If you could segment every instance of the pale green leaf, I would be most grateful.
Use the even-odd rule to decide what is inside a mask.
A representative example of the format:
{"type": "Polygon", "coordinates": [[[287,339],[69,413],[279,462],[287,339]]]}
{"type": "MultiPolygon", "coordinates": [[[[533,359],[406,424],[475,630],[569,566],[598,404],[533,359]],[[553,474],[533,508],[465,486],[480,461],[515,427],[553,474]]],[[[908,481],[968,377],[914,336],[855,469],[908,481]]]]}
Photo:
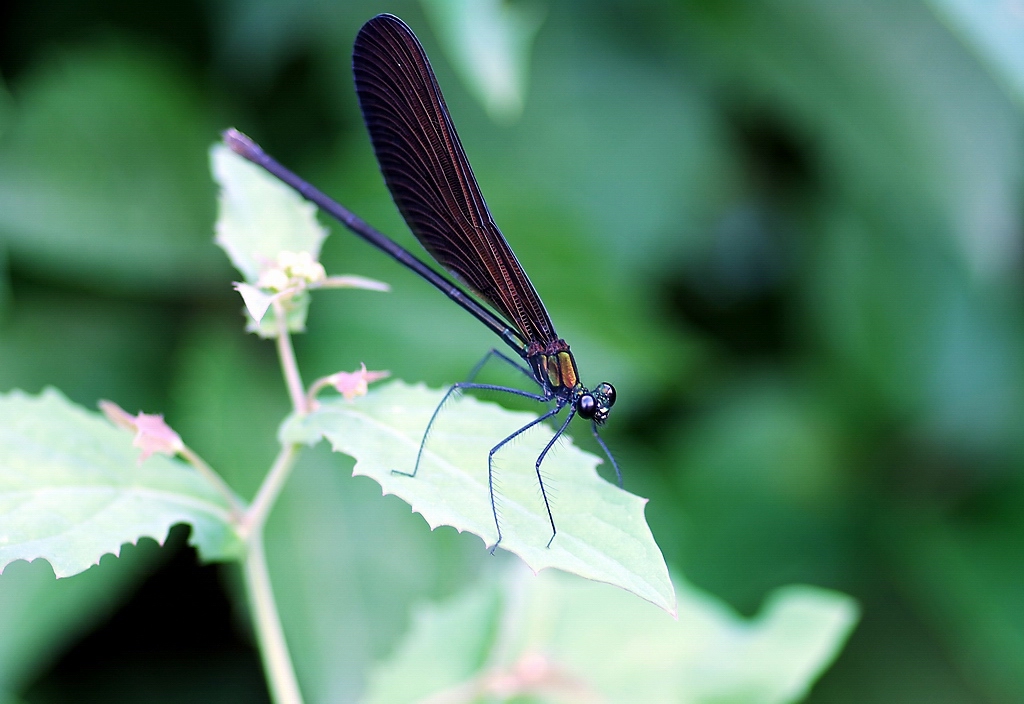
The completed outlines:
{"type": "Polygon", "coordinates": [[[132,432],[116,428],[99,415],[76,407],[52,388],[35,397],[17,391],[0,397],[0,569],[15,560],[47,559],[58,578],[84,571],[107,553],[118,554],[121,545],[148,536],[162,543],[173,524],[186,523],[192,527],[190,540],[206,559],[226,559],[239,555],[241,543],[232,529],[228,501],[192,468],[179,461],[158,455],[138,464],[139,451],[132,447],[132,432]]]}
{"type": "MultiPolygon", "coordinates": [[[[255,284],[263,270],[276,262],[281,252],[307,252],[316,260],[327,231],[317,222],[315,206],[299,196],[296,192],[262,169],[236,154],[221,143],[210,148],[211,169],[221,189],[218,201],[218,216],[216,224],[216,243],[222,247],[248,284],[255,284]]],[[[259,316],[252,315],[252,299],[243,293],[249,317],[247,330],[266,338],[276,337],[278,330],[274,312],[264,309],[259,316]]],[[[289,297],[287,311],[288,331],[299,332],[304,331],[309,303],[308,294],[289,297]]]]}
{"type": "Polygon", "coordinates": [[[510,121],[518,118],[522,111],[525,97],[531,46],[542,19],[542,11],[536,6],[509,3],[498,0],[423,0],[423,5],[428,12],[449,56],[465,82],[495,120],[510,121]]]}
{"type": "MultiPolygon", "coordinates": [[[[480,536],[488,546],[498,540],[489,497],[487,463],[488,452],[496,443],[537,417],[527,413],[514,413],[468,396],[448,403],[434,426],[417,477],[395,474],[393,470],[411,472],[426,424],[442,397],[442,392],[395,382],[353,401],[329,400],[307,417],[292,417],[282,430],[283,441],[314,443],[325,436],[336,450],[357,458],[353,474],[369,476],[381,484],[384,494],[394,494],[409,503],[431,526],[448,525],[480,536]]],[[[600,460],[576,448],[568,438],[553,447],[542,468],[558,534],[548,549],[551,529],[534,470],[535,460],[555,431],[543,425],[504,447],[495,458],[497,498],[502,524],[501,548],[517,554],[535,571],[553,567],[621,587],[673,613],[675,598],[665,561],[644,519],[645,500],[602,480],[594,469],[600,460]]]]}
{"type": "Polygon", "coordinates": [[[316,208],[293,190],[260,168],[218,143],[210,149],[211,169],[221,190],[218,202],[218,216],[216,226],[216,242],[227,253],[233,264],[243,275],[247,283],[255,283],[263,269],[276,261],[280,252],[308,252],[316,260],[327,233],[315,218],[316,208]]]}
{"type": "Polygon", "coordinates": [[[395,703],[417,701],[473,701],[487,693],[497,702],[517,694],[531,694],[544,701],[595,701],[654,704],[748,702],[768,704],[797,701],[835,657],[858,618],[854,600],[839,593],[808,587],[787,587],[774,593],[759,616],[748,622],[717,601],[685,584],[679,586],[679,620],[608,587],[553,573],[534,577],[525,573],[503,585],[480,586],[445,604],[420,608],[412,630],[392,658],[374,671],[366,701],[395,703]]]}
{"type": "MultiPolygon", "coordinates": [[[[305,331],[311,297],[308,290],[288,297],[285,307],[285,314],[288,331],[292,333],[300,333],[305,331]]],[[[273,309],[266,311],[258,323],[252,316],[247,306],[245,310],[246,324],[246,331],[255,334],[264,339],[272,339],[277,337],[279,332],[276,315],[273,309]]]]}
{"type": "Polygon", "coordinates": [[[270,307],[276,294],[264,292],[261,288],[244,283],[236,283],[235,288],[242,297],[245,304],[246,311],[256,325],[259,325],[267,311],[270,307]]]}
{"type": "Polygon", "coordinates": [[[973,48],[981,59],[990,67],[996,77],[1004,84],[1018,104],[1024,107],[1024,7],[1018,2],[1007,0],[928,0],[936,12],[942,16],[967,45],[973,48]]]}

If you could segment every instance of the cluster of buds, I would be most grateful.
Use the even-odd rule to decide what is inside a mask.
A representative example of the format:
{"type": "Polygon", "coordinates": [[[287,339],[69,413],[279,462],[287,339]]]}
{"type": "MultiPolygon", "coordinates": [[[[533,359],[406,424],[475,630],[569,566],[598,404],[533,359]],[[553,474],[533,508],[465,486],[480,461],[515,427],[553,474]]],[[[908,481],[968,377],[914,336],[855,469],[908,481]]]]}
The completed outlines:
{"type": "Polygon", "coordinates": [[[278,254],[275,262],[261,272],[256,285],[261,289],[274,292],[280,292],[292,289],[299,289],[307,287],[311,284],[322,283],[327,277],[323,265],[308,252],[297,252],[283,251],[278,254]]]}
{"type": "MultiPolygon", "coordinates": [[[[309,288],[358,288],[381,291],[388,291],[388,285],[359,276],[327,276],[323,265],[308,252],[281,251],[274,260],[264,267],[254,284],[235,282],[235,289],[242,295],[247,309],[257,328],[272,305],[279,304],[285,308],[284,314],[293,309],[302,309],[309,301],[304,295],[309,288]]],[[[304,321],[304,312],[301,317],[304,321]]]]}

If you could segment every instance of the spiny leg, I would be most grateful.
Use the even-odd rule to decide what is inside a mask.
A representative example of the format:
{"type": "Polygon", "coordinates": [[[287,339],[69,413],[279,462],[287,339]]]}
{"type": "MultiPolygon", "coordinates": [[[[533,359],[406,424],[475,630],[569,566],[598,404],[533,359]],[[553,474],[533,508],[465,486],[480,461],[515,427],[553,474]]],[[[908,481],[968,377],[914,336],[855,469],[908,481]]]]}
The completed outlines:
{"type": "Polygon", "coordinates": [[[550,397],[507,387],[485,384],[480,384],[469,382],[461,382],[453,385],[449,388],[438,405],[433,412],[422,437],[413,471],[409,472],[393,469],[391,473],[409,477],[415,477],[417,473],[429,434],[441,410],[451,395],[458,390],[469,389],[475,389],[499,391],[521,396],[542,402],[547,402],[550,397]]]}
{"type": "MultiPolygon", "coordinates": [[[[488,481],[492,511],[498,536],[497,540],[490,551],[493,555],[502,538],[496,505],[494,489],[494,482],[493,457],[501,448],[515,438],[536,425],[558,414],[566,404],[560,401],[558,406],[522,427],[498,443],[490,450],[488,458],[488,481]]],[[[544,498],[550,520],[551,512],[545,494],[544,498]]],[[[570,418],[574,415],[571,411],[570,418]]],[[[561,427],[564,431],[565,424],[561,427]]],[[[541,485],[543,495],[543,485],[541,485]]]]}
{"type": "Polygon", "coordinates": [[[623,482],[620,469],[617,463],[606,444],[600,436],[598,431],[596,422],[592,422],[592,431],[595,438],[608,458],[615,472],[619,488],[623,488],[623,482]]]}
{"type": "Polygon", "coordinates": [[[517,361],[493,347],[474,367],[466,380],[468,382],[472,382],[485,365],[490,358],[496,357],[505,362],[525,375],[532,382],[537,383],[532,370],[528,367],[522,365],[517,361]]]}
{"type": "Polygon", "coordinates": [[[549,548],[554,539],[557,532],[554,522],[552,513],[544,485],[540,469],[542,463],[546,455],[558,439],[565,431],[576,412],[574,406],[570,411],[565,421],[545,447],[538,457],[535,467],[537,477],[541,492],[549,518],[549,520],[552,530],[552,535],[545,547],[549,548]]]}
{"type": "Polygon", "coordinates": [[[415,477],[417,473],[428,435],[440,411],[451,395],[460,388],[460,384],[455,384],[448,389],[440,402],[435,408],[429,420],[421,440],[413,470],[411,473],[395,469],[392,469],[392,474],[396,474],[411,477],[415,477]]]}

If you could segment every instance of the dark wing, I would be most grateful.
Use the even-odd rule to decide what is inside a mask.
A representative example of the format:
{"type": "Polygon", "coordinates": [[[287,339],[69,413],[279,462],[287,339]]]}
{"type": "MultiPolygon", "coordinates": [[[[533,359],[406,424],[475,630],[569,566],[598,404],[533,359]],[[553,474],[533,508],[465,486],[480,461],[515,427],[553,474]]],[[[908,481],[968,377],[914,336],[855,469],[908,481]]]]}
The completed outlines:
{"type": "Polygon", "coordinates": [[[353,71],[360,105],[383,176],[395,202],[413,233],[427,250],[445,268],[501,313],[529,341],[549,342],[557,339],[552,323],[536,291],[492,219],[453,124],[425,52],[411,29],[396,16],[381,14],[367,22],[356,37],[353,56],[353,71]]]}

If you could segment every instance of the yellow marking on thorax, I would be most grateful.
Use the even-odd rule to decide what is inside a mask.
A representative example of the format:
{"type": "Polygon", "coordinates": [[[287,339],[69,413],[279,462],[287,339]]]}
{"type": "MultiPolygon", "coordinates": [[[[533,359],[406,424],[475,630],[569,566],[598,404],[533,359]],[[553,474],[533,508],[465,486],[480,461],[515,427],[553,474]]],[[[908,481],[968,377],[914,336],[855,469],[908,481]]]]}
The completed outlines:
{"type": "Polygon", "coordinates": [[[577,372],[572,355],[568,352],[560,352],[557,356],[559,361],[559,365],[561,369],[561,380],[563,385],[567,388],[572,389],[576,387],[578,383],[577,372]]]}
{"type": "Polygon", "coordinates": [[[558,388],[560,385],[560,377],[558,364],[556,356],[551,356],[545,355],[544,358],[547,374],[549,382],[553,388],[558,388]]]}

